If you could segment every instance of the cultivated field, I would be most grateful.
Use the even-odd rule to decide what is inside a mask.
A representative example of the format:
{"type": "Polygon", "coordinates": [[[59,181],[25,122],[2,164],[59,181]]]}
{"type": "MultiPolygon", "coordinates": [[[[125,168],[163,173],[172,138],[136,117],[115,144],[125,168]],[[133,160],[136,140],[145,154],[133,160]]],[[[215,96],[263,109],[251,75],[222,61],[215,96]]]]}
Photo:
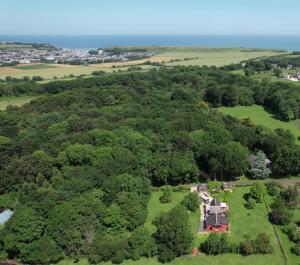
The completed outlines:
{"type": "MultiPolygon", "coordinates": [[[[244,117],[249,117],[258,125],[263,125],[272,129],[281,128],[290,130],[293,135],[297,138],[300,137],[300,120],[297,120],[289,122],[280,121],[280,120],[273,118],[272,114],[266,112],[262,106],[254,105],[252,106],[244,106],[228,107],[224,107],[218,108],[219,111],[227,115],[230,115],[236,118],[241,119],[246,118],[244,117]]],[[[300,145],[300,140],[298,138],[297,143],[299,143],[300,145]]]]}
{"type": "MultiPolygon", "coordinates": [[[[147,61],[156,62],[165,62],[167,66],[182,65],[213,65],[220,66],[232,63],[237,63],[243,60],[260,57],[270,56],[279,54],[279,52],[268,50],[263,50],[241,49],[237,48],[233,49],[215,48],[203,48],[181,47],[148,47],[148,49],[158,53],[152,57],[144,59],[124,62],[107,63],[83,66],[84,65],[77,66],[67,65],[41,64],[23,65],[15,67],[0,67],[0,79],[3,79],[8,76],[19,78],[26,76],[31,77],[36,76],[40,76],[47,80],[51,80],[55,78],[66,78],[70,75],[78,76],[83,75],[90,76],[92,72],[101,70],[109,73],[115,71],[127,71],[129,67],[142,64],[147,61]]],[[[142,69],[148,69],[154,66],[150,66],[142,65],[142,69]]]]}
{"type": "Polygon", "coordinates": [[[23,96],[21,97],[0,97],[0,111],[3,110],[5,110],[7,106],[21,106],[25,104],[30,102],[32,100],[36,98],[37,97],[31,96],[23,96]]]}

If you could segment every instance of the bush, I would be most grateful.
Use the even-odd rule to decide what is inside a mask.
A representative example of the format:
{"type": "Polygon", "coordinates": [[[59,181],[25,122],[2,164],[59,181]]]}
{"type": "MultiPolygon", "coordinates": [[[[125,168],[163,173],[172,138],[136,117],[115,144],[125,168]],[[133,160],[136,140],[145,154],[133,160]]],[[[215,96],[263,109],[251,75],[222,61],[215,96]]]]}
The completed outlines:
{"type": "Polygon", "coordinates": [[[268,235],[264,233],[262,233],[258,235],[255,241],[253,241],[255,252],[258,254],[268,254],[272,253],[272,247],[270,243],[270,240],[268,235]]]}
{"type": "Polygon", "coordinates": [[[255,202],[262,203],[264,198],[267,193],[267,190],[264,184],[260,183],[255,183],[255,184],[250,190],[250,194],[251,198],[252,198],[257,201],[255,202]]]}
{"type": "Polygon", "coordinates": [[[267,190],[269,195],[274,196],[278,196],[283,189],[283,186],[280,184],[274,181],[270,181],[272,182],[268,182],[266,185],[267,190]]]}
{"type": "Polygon", "coordinates": [[[93,71],[92,74],[94,76],[100,76],[105,74],[105,71],[93,71]]]}
{"type": "Polygon", "coordinates": [[[287,234],[290,240],[296,243],[300,243],[300,231],[299,227],[295,224],[293,224],[295,223],[291,224],[283,228],[283,232],[287,234]]]}
{"type": "Polygon", "coordinates": [[[169,249],[168,248],[164,248],[160,253],[158,257],[158,261],[162,263],[165,263],[170,262],[175,259],[175,255],[174,255],[173,251],[172,251],[169,249]]]}
{"type": "Polygon", "coordinates": [[[44,79],[40,76],[33,76],[32,79],[32,81],[36,82],[37,81],[43,81],[44,79]]]}
{"type": "Polygon", "coordinates": [[[221,184],[219,182],[215,181],[212,181],[208,183],[208,187],[209,191],[219,191],[221,188],[221,184]]]}
{"type": "Polygon", "coordinates": [[[254,250],[253,242],[249,239],[245,241],[240,244],[240,250],[241,254],[247,256],[245,255],[250,255],[255,253],[255,248],[254,250]]]}
{"type": "Polygon", "coordinates": [[[281,192],[281,196],[283,200],[284,200],[286,205],[291,209],[293,209],[298,205],[299,201],[298,197],[299,193],[299,191],[295,184],[295,186],[294,187],[290,186],[285,190],[281,192]]]}
{"type": "Polygon", "coordinates": [[[208,238],[200,247],[203,252],[209,255],[218,255],[224,253],[230,253],[232,250],[233,249],[231,244],[226,234],[220,234],[213,233],[209,234],[208,238]]]}
{"type": "Polygon", "coordinates": [[[288,208],[274,208],[269,214],[269,219],[271,223],[278,225],[287,225],[291,223],[293,216],[292,212],[287,209],[288,208]]]}
{"type": "Polygon", "coordinates": [[[163,193],[161,197],[159,199],[161,203],[168,203],[172,201],[172,188],[169,186],[165,186],[163,189],[163,193]]]}
{"type": "Polygon", "coordinates": [[[194,212],[198,209],[199,205],[199,198],[197,193],[190,193],[186,195],[182,203],[184,207],[186,207],[188,211],[194,212]]]}
{"type": "Polygon", "coordinates": [[[256,201],[252,198],[249,198],[245,204],[245,207],[248,209],[254,209],[256,205],[256,201]]]}
{"type": "Polygon", "coordinates": [[[291,251],[293,251],[291,252],[298,256],[300,256],[300,243],[299,243],[293,247],[292,247],[291,251]]]}

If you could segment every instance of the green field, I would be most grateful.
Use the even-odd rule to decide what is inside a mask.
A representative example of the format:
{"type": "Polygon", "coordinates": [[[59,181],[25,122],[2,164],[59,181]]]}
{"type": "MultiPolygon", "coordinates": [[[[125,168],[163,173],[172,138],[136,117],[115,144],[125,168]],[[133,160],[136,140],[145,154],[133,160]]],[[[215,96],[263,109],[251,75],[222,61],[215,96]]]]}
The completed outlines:
{"type": "MultiPolygon", "coordinates": [[[[155,227],[153,224],[153,220],[157,217],[166,212],[170,210],[174,207],[180,204],[187,193],[188,192],[173,192],[172,199],[173,200],[169,203],[165,203],[167,204],[160,203],[159,199],[162,194],[162,192],[152,192],[150,200],[148,206],[148,216],[146,221],[145,226],[149,231],[151,233],[155,232],[155,227]]],[[[190,213],[190,222],[193,233],[196,235],[197,232],[199,227],[199,211],[194,212],[196,213],[190,213]]]]}
{"type": "Polygon", "coordinates": [[[164,55],[169,57],[182,59],[186,58],[191,59],[184,61],[167,63],[167,65],[206,65],[210,66],[213,65],[217,66],[221,66],[233,63],[238,63],[241,61],[255,58],[260,57],[273,56],[282,53],[277,51],[265,50],[233,48],[199,48],[175,47],[164,49],[164,55]]]}
{"type": "MultiPolygon", "coordinates": [[[[66,78],[71,74],[75,76],[85,75],[90,76],[93,71],[103,71],[110,73],[119,69],[114,69],[112,65],[120,65],[120,69],[123,71],[127,71],[129,64],[138,65],[146,61],[160,62],[165,61],[167,66],[182,65],[213,65],[220,66],[238,62],[253,58],[276,55],[281,54],[278,51],[250,49],[232,48],[225,49],[225,48],[173,47],[148,47],[148,49],[158,53],[151,58],[119,63],[110,63],[98,65],[90,65],[86,66],[82,65],[77,66],[71,65],[36,64],[13,67],[0,67],[0,79],[5,79],[6,76],[11,76],[17,78],[22,78],[25,76],[31,77],[36,76],[40,76],[48,80],[52,80],[55,78],[66,78]],[[178,61],[171,62],[171,60],[180,60],[178,61]]],[[[145,69],[153,68],[153,66],[143,65],[142,68],[145,69]]]]}
{"type": "Polygon", "coordinates": [[[32,100],[36,98],[35,96],[24,96],[20,97],[0,97],[0,111],[3,110],[5,110],[7,106],[21,106],[25,104],[30,102],[32,100]]]}
{"type": "MultiPolygon", "coordinates": [[[[224,107],[218,108],[219,111],[227,115],[230,115],[236,118],[241,119],[246,117],[250,117],[257,125],[263,125],[272,129],[282,128],[285,129],[290,130],[290,131],[296,138],[300,137],[300,120],[290,121],[292,122],[286,122],[275,119],[270,113],[266,112],[262,106],[254,105],[252,106],[244,106],[228,107],[224,107]]],[[[297,140],[297,143],[300,143],[300,140],[297,140]]]]}

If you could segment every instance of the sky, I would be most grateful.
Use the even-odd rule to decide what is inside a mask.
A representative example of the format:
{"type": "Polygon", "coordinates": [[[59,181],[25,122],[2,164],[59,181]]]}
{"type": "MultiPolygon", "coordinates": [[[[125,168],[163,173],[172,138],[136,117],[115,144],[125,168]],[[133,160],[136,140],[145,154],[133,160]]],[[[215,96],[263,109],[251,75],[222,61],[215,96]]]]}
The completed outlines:
{"type": "Polygon", "coordinates": [[[0,0],[0,35],[158,35],[162,34],[181,35],[300,35],[300,0],[0,0]]]}

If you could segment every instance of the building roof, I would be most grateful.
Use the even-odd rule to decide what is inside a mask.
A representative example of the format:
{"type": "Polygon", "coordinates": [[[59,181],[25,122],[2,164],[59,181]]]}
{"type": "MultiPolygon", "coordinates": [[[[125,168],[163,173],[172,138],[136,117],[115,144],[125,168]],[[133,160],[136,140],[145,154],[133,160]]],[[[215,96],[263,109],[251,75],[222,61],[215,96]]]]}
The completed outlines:
{"type": "Polygon", "coordinates": [[[6,210],[1,213],[0,214],[0,225],[2,225],[6,223],[11,217],[13,213],[12,211],[8,209],[9,210],[6,210]]]}
{"type": "Polygon", "coordinates": [[[220,226],[224,224],[228,224],[228,219],[225,214],[221,214],[217,213],[218,214],[212,214],[207,216],[206,219],[206,225],[216,226],[220,226]]]}
{"type": "Polygon", "coordinates": [[[221,206],[221,202],[219,201],[215,198],[211,201],[210,205],[213,206],[221,206]]]}
{"type": "Polygon", "coordinates": [[[225,189],[231,189],[232,187],[232,183],[230,182],[225,182],[222,184],[222,188],[225,189]]]}

